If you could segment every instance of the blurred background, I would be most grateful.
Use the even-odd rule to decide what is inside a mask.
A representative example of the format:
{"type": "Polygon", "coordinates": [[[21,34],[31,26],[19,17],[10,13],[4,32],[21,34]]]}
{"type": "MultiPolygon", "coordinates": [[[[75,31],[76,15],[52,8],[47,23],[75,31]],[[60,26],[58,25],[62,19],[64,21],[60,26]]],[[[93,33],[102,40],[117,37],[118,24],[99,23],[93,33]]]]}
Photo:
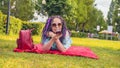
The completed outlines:
{"type": "Polygon", "coordinates": [[[21,29],[29,29],[33,28],[37,29],[33,31],[33,35],[41,35],[42,28],[43,28],[46,21],[49,16],[56,15],[61,15],[65,20],[67,24],[68,29],[71,31],[73,37],[85,37],[102,39],[115,40],[119,40],[120,38],[120,0],[85,0],[87,1],[81,0],[0,0],[0,33],[3,34],[18,34],[21,29]]]}

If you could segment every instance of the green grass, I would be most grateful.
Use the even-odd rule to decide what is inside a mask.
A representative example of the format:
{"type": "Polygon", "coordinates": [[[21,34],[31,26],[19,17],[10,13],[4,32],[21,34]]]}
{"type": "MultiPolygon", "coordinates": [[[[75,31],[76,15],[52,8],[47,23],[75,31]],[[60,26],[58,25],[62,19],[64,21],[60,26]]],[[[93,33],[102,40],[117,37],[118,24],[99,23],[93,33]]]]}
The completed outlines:
{"type": "MultiPolygon", "coordinates": [[[[12,36],[0,35],[0,68],[119,68],[120,66],[120,41],[116,41],[100,40],[96,39],[82,38],[72,38],[73,42],[72,45],[83,46],[89,47],[99,56],[99,60],[87,58],[85,57],[65,56],[61,55],[48,54],[44,54],[28,53],[19,53],[13,52],[13,49],[17,46],[16,44],[16,40],[18,36],[12,36]]],[[[38,36],[33,36],[34,41],[35,43],[39,43],[40,39],[40,37],[38,36]]]]}
{"type": "Polygon", "coordinates": [[[73,39],[73,45],[80,45],[87,46],[98,47],[109,48],[115,50],[120,50],[120,41],[116,41],[108,40],[102,40],[90,38],[74,38],[73,36],[72,41],[73,39]]]}

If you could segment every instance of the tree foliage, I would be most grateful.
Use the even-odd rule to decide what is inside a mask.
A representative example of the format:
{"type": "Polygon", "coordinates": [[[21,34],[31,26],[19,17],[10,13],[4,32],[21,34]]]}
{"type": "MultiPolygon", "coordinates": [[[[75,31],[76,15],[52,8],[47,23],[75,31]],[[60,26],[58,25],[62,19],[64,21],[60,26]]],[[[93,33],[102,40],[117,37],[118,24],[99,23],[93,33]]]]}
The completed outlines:
{"type": "Polygon", "coordinates": [[[72,9],[69,14],[67,18],[69,21],[70,23],[70,21],[73,22],[73,25],[75,21],[76,25],[76,30],[82,31],[85,32],[83,31],[88,31],[95,30],[95,29],[97,25],[101,25],[102,23],[106,23],[105,22],[103,18],[103,13],[102,15],[101,11],[99,11],[95,8],[93,4],[94,2],[94,0],[73,0],[75,1],[71,0],[68,0],[68,2],[72,7],[72,9]],[[101,24],[99,24],[97,23],[99,22],[101,21],[101,24]]]}
{"type": "Polygon", "coordinates": [[[49,16],[54,15],[59,15],[64,16],[69,13],[70,9],[70,7],[67,3],[67,0],[53,0],[49,1],[51,0],[46,0],[46,5],[44,5],[44,9],[48,14],[49,16]]]}
{"type": "MultiPolygon", "coordinates": [[[[30,0],[11,0],[11,5],[12,5],[16,6],[13,8],[11,8],[11,15],[21,19],[24,20],[29,20],[33,18],[33,13],[34,9],[38,11],[40,13],[44,15],[52,16],[53,15],[61,15],[66,20],[68,28],[70,28],[70,30],[77,30],[85,32],[85,31],[87,32],[88,31],[95,30],[96,26],[99,25],[106,25],[104,24],[105,22],[103,18],[103,16],[100,10],[99,12],[94,6],[94,0],[46,0],[46,4],[42,4],[42,1],[44,0],[34,0],[36,1],[30,0]],[[16,4],[14,5],[14,1],[16,4]]],[[[7,1],[8,0],[3,0],[1,1],[0,0],[0,5],[2,5],[2,2],[3,1],[6,2],[6,4],[7,5],[7,1]]],[[[6,12],[7,10],[7,6],[6,5],[6,11],[5,9],[6,12]]],[[[3,10],[3,6],[4,7],[3,5],[2,8],[0,8],[1,9],[3,10]]]]}
{"type": "MultiPolygon", "coordinates": [[[[17,18],[22,19],[20,20],[25,20],[25,21],[29,20],[33,18],[34,9],[34,5],[33,0],[10,0],[11,2],[10,1],[11,5],[11,9],[10,7],[11,13],[11,15],[16,17],[17,18]]],[[[7,14],[8,10],[8,0],[0,0],[0,6],[1,4],[0,10],[5,14],[7,14]]]]}
{"type": "Polygon", "coordinates": [[[0,0],[0,8],[1,12],[4,12],[2,13],[7,14],[8,8],[8,0],[0,0]]]}
{"type": "MultiPolygon", "coordinates": [[[[47,12],[48,14],[48,16],[55,15],[60,15],[64,17],[67,22],[67,24],[68,26],[72,25],[74,27],[69,27],[71,30],[75,30],[84,31],[82,32],[87,31],[91,31],[92,28],[92,30],[95,29],[98,24],[97,25],[98,21],[97,23],[98,20],[97,20],[99,16],[102,18],[100,19],[99,17],[99,20],[101,20],[101,23],[105,23],[104,19],[103,18],[102,13],[100,16],[99,11],[94,7],[93,3],[94,5],[94,0],[55,0],[49,1],[51,0],[46,0],[46,4],[43,4],[41,5],[42,9],[40,9],[45,11],[41,13],[47,12]]],[[[38,0],[39,5],[41,4],[42,0],[38,0]]],[[[38,10],[40,10],[39,8],[38,10]]]]}
{"type": "Polygon", "coordinates": [[[16,17],[21,19],[24,20],[29,20],[33,18],[34,8],[34,4],[32,0],[16,0],[16,5],[15,10],[16,8],[14,16],[16,16],[16,17]]]}
{"type": "Polygon", "coordinates": [[[120,34],[120,26],[119,28],[120,24],[120,14],[119,16],[120,13],[120,9],[119,11],[120,7],[120,0],[112,0],[109,10],[108,17],[108,25],[109,23],[113,26],[113,30],[116,32],[119,32],[120,34]]]}

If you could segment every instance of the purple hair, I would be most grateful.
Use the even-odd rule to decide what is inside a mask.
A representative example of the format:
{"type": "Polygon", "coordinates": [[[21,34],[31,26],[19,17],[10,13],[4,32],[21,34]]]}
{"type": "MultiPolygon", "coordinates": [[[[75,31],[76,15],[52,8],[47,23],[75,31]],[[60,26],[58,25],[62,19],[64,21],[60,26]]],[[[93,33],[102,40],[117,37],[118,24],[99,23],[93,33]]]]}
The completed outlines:
{"type": "Polygon", "coordinates": [[[48,18],[42,32],[42,44],[44,42],[47,37],[48,39],[47,32],[52,31],[51,24],[54,18],[59,18],[61,20],[62,24],[62,34],[63,34],[61,38],[60,39],[61,43],[62,41],[65,37],[67,28],[66,25],[65,21],[64,20],[61,16],[55,15],[57,16],[52,16],[48,18]]]}

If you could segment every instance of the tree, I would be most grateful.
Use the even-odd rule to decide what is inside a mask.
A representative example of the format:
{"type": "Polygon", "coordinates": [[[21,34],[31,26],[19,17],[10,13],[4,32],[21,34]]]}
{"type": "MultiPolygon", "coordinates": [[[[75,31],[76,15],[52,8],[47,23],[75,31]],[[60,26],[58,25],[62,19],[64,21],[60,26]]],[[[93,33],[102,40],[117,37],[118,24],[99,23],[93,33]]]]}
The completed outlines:
{"type": "Polygon", "coordinates": [[[16,17],[21,19],[25,21],[31,20],[33,18],[34,8],[34,2],[31,0],[14,0],[16,1],[15,10],[14,14],[12,14],[16,17]]]}
{"type": "Polygon", "coordinates": [[[95,22],[93,21],[96,19],[94,14],[93,16],[93,14],[94,7],[93,6],[94,0],[87,0],[85,1],[83,0],[83,2],[86,8],[86,12],[85,10],[86,14],[86,15],[84,19],[86,19],[82,22],[81,27],[82,25],[82,29],[83,33],[85,30],[88,31],[88,28],[85,26],[88,25],[90,23],[91,24],[90,27],[94,27],[95,22]]]}
{"type": "Polygon", "coordinates": [[[120,34],[120,26],[119,28],[120,24],[120,14],[119,16],[120,12],[120,9],[119,11],[120,7],[120,0],[112,0],[109,10],[108,15],[108,25],[109,23],[113,26],[113,30],[116,32],[119,32],[120,34]]]}
{"type": "Polygon", "coordinates": [[[37,7],[36,5],[36,10],[40,11],[43,10],[42,14],[44,14],[46,11],[48,14],[48,16],[55,15],[59,15],[64,16],[69,13],[70,9],[70,7],[67,3],[67,0],[46,0],[46,4],[42,4],[41,2],[43,1],[39,0],[38,0],[37,7]],[[41,9],[37,8],[40,7],[41,7],[41,9]]]}
{"type": "MultiPolygon", "coordinates": [[[[31,20],[33,17],[33,16],[35,5],[33,0],[11,0],[11,15],[16,17],[17,18],[18,18],[25,21],[31,20]]],[[[1,11],[5,14],[7,14],[8,8],[7,9],[8,4],[8,0],[0,0],[0,5],[2,5],[0,8],[1,11]]]]}
{"type": "Polygon", "coordinates": [[[1,13],[7,14],[8,10],[8,0],[0,0],[0,10],[3,12],[1,13]]]}
{"type": "MultiPolygon", "coordinates": [[[[101,21],[105,21],[104,20],[102,15],[103,14],[99,15],[99,11],[96,9],[95,8],[93,4],[94,2],[94,0],[53,0],[49,1],[51,0],[46,0],[46,4],[42,4],[42,2],[41,4],[42,0],[38,0],[38,2],[36,8],[36,9],[42,13],[43,15],[46,11],[48,14],[48,16],[55,15],[60,15],[64,17],[67,22],[68,27],[69,25],[70,30],[75,30],[84,31],[82,32],[86,31],[90,31],[92,28],[92,30],[96,28],[97,22],[96,22],[98,18],[100,16],[101,21]],[[40,7],[42,8],[37,8],[40,7]],[[43,10],[42,12],[40,11],[43,10]],[[70,26],[72,25],[73,27],[70,26]]],[[[100,22],[102,23],[104,22],[100,22]]]]}
{"type": "Polygon", "coordinates": [[[82,29],[80,27],[82,26],[80,26],[83,21],[85,21],[86,16],[87,18],[86,10],[87,10],[85,5],[83,1],[84,0],[68,0],[68,4],[71,5],[71,9],[69,14],[67,16],[67,20],[68,18],[69,22],[71,22],[75,23],[76,27],[75,25],[76,29],[75,30],[79,31],[77,30],[82,29]]]}
{"type": "MultiPolygon", "coordinates": [[[[80,31],[84,31],[82,32],[86,31],[86,25],[89,24],[87,23],[91,21],[90,17],[91,17],[90,13],[92,13],[92,7],[93,9],[92,5],[93,7],[93,2],[95,1],[92,0],[73,0],[77,3],[74,5],[77,5],[73,11],[75,12],[72,14],[76,16],[74,17],[76,21],[76,29],[80,31]]],[[[93,22],[92,21],[92,23],[93,23],[93,22]]],[[[92,25],[91,24],[91,26],[92,26],[92,25]]]]}
{"type": "Polygon", "coordinates": [[[102,26],[106,28],[106,24],[104,19],[103,16],[102,12],[100,11],[95,8],[93,2],[94,4],[94,0],[85,0],[87,1],[83,0],[73,0],[75,1],[71,0],[68,0],[68,2],[72,7],[72,9],[71,9],[69,14],[67,18],[69,21],[69,22],[74,22],[72,23],[71,24],[71,25],[75,25],[74,24],[75,21],[76,29],[74,30],[84,31],[82,32],[86,31],[85,32],[87,31],[92,32],[96,30],[96,26],[98,25],[102,26]]]}
{"type": "Polygon", "coordinates": [[[112,25],[112,20],[113,22],[112,17],[113,19],[113,15],[114,9],[113,11],[115,4],[116,3],[112,0],[111,5],[110,3],[110,7],[108,13],[108,17],[107,15],[108,18],[107,23],[108,21],[108,25],[112,25]]]}
{"type": "Polygon", "coordinates": [[[114,8],[115,6],[113,13],[113,19],[112,17],[113,23],[112,21],[114,28],[114,30],[115,32],[119,32],[120,34],[120,14],[119,16],[120,12],[120,0],[115,0],[114,3],[115,3],[114,8]]]}

